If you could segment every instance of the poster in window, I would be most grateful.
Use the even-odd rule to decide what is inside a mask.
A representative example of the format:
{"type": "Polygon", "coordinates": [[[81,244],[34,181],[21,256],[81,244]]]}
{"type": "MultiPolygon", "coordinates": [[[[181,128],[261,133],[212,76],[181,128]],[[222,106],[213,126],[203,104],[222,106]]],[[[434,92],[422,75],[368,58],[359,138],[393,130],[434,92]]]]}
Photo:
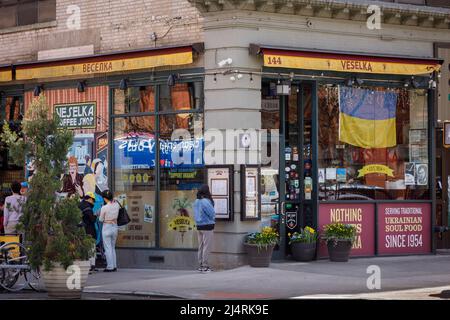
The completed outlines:
{"type": "Polygon", "coordinates": [[[325,183],[325,168],[319,168],[318,173],[318,182],[321,183],[325,183]]]}
{"type": "Polygon", "coordinates": [[[337,176],[336,168],[326,168],[326,180],[336,180],[337,176]]]}
{"type": "Polygon", "coordinates": [[[409,132],[409,143],[412,144],[423,144],[427,143],[427,133],[426,129],[411,129],[409,132]]]}
{"type": "Polygon", "coordinates": [[[405,163],[405,185],[415,185],[415,163],[405,163]]]}
{"type": "Polygon", "coordinates": [[[416,164],[416,168],[415,166],[416,172],[416,184],[419,185],[428,185],[428,164],[416,164]]]}

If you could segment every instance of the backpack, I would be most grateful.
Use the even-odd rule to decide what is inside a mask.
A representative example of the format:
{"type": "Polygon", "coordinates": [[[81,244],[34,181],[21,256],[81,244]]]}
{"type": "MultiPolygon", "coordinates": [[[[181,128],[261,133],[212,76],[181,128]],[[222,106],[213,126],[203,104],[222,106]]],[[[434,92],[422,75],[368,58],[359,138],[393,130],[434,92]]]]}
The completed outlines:
{"type": "Polygon", "coordinates": [[[118,202],[118,203],[120,207],[117,219],[117,224],[118,226],[122,226],[128,224],[131,220],[128,214],[126,209],[118,202]]]}

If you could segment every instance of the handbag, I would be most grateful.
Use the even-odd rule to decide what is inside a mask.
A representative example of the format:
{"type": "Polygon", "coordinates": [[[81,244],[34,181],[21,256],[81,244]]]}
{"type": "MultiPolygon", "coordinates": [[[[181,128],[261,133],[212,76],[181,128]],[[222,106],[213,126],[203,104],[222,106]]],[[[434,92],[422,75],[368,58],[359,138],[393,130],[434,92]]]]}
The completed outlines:
{"type": "Polygon", "coordinates": [[[127,212],[126,208],[125,208],[118,202],[120,207],[117,219],[117,224],[118,226],[122,226],[128,224],[131,220],[127,212]]]}

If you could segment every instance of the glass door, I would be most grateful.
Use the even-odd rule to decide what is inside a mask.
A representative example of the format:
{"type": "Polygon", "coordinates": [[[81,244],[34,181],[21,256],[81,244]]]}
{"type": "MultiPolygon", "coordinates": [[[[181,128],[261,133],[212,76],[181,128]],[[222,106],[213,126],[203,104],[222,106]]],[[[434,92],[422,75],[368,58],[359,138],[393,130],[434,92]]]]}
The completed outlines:
{"type": "MultiPolygon", "coordinates": [[[[274,148],[274,141],[278,142],[279,161],[276,166],[272,163],[261,167],[262,195],[262,215],[263,225],[275,227],[280,236],[280,241],[273,254],[273,259],[284,259],[290,254],[289,241],[289,235],[307,225],[315,227],[314,213],[312,190],[313,183],[312,176],[313,169],[312,152],[312,85],[304,83],[292,83],[289,96],[276,96],[276,82],[263,82],[262,91],[262,129],[277,130],[278,136],[269,135],[266,145],[268,149],[274,148]]],[[[265,153],[273,155],[269,150],[265,153]]]]}

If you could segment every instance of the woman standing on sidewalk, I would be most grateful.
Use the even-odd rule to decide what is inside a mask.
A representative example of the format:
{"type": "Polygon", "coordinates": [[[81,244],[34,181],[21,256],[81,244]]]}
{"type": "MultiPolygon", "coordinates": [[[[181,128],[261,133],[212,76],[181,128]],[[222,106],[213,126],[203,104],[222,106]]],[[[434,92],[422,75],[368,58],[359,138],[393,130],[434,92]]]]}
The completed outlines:
{"type": "Polygon", "coordinates": [[[10,196],[6,197],[4,207],[4,215],[3,220],[5,234],[17,234],[16,227],[23,213],[22,208],[26,201],[26,197],[20,194],[21,188],[21,184],[15,180],[11,185],[11,190],[13,194],[10,196]]]}
{"type": "Polygon", "coordinates": [[[208,262],[208,258],[212,247],[213,237],[213,232],[215,224],[215,216],[214,203],[208,185],[202,185],[197,193],[197,198],[193,205],[194,209],[194,216],[198,232],[198,241],[199,245],[198,252],[198,258],[199,266],[198,271],[203,272],[210,272],[212,270],[208,262]]]}
{"type": "Polygon", "coordinates": [[[116,254],[115,250],[115,246],[118,234],[117,219],[120,207],[119,203],[115,200],[113,198],[111,191],[105,190],[102,195],[106,203],[101,209],[99,220],[103,223],[102,232],[103,245],[104,247],[107,262],[107,266],[104,272],[113,272],[117,271],[116,254]]]}

